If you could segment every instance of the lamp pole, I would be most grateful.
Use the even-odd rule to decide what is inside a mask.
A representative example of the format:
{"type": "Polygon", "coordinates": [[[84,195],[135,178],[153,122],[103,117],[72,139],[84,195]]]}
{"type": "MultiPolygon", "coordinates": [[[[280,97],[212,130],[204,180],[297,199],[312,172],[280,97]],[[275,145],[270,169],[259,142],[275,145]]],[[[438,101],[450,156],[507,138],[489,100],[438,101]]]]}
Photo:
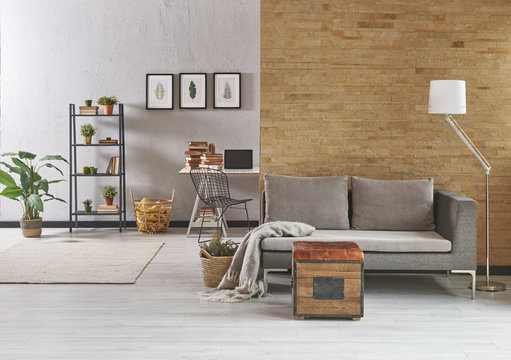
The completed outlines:
{"type": "Polygon", "coordinates": [[[503,282],[490,281],[490,243],[489,220],[489,178],[491,167],[490,163],[486,159],[472,141],[453,117],[448,114],[445,114],[445,120],[452,128],[458,136],[484,168],[486,175],[486,250],[486,277],[485,281],[476,281],[476,290],[488,292],[498,292],[503,291],[507,288],[503,282]]]}

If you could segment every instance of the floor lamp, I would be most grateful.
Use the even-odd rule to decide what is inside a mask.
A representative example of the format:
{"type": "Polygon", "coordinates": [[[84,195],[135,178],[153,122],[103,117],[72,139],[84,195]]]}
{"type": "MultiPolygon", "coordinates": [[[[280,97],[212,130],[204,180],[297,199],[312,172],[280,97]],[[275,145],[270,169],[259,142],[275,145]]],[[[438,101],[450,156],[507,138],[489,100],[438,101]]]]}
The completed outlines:
{"type": "Polygon", "coordinates": [[[493,292],[501,291],[505,290],[505,284],[500,282],[490,281],[489,259],[490,249],[489,245],[490,241],[489,230],[489,176],[491,168],[490,164],[456,121],[450,114],[466,114],[466,99],[465,90],[466,88],[465,81],[459,80],[433,80],[430,82],[429,103],[429,108],[428,112],[431,114],[444,114],[446,121],[483,167],[486,174],[486,281],[476,281],[476,290],[482,291],[493,292]]]}

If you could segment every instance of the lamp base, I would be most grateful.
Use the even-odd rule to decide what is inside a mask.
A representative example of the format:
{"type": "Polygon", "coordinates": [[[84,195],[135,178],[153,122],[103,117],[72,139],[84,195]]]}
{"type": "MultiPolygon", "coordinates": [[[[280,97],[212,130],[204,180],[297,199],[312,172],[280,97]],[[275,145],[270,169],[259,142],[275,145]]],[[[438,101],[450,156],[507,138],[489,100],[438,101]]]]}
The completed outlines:
{"type": "MultiPolygon", "coordinates": [[[[486,282],[488,281],[477,281],[476,284],[476,290],[480,291],[489,292],[500,292],[505,290],[506,289],[506,285],[505,284],[501,282],[492,281],[486,282]]],[[[469,286],[470,289],[473,286],[469,286]]]]}

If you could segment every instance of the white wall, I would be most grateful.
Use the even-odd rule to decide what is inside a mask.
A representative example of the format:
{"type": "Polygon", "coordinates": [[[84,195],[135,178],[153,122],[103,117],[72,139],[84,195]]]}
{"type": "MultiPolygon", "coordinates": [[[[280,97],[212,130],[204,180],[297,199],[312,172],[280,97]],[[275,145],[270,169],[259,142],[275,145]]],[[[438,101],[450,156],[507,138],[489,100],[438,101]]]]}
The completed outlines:
{"type": "MultiPolygon", "coordinates": [[[[61,154],[68,158],[68,103],[81,104],[85,98],[96,100],[103,95],[116,95],[125,104],[127,187],[133,189],[136,196],[168,197],[173,187],[177,190],[172,220],[188,220],[195,193],[189,177],[177,174],[184,164],[187,140],[202,140],[215,143],[218,153],[227,148],[252,148],[254,152],[254,165],[259,166],[259,32],[259,0],[253,0],[78,0],[4,0],[1,4],[1,151],[27,150],[39,154],[61,154]],[[178,80],[175,76],[175,109],[170,111],[145,110],[145,73],[175,73],[181,72],[208,72],[208,110],[178,110],[178,80]],[[212,108],[212,72],[242,72],[242,110],[216,110],[212,108]]],[[[258,219],[258,176],[243,176],[230,180],[234,196],[248,196],[254,198],[250,208],[250,219],[258,219]]],[[[110,154],[107,149],[83,149],[77,166],[94,165],[101,169],[105,168],[110,154]]],[[[79,200],[91,197],[96,205],[102,202],[101,187],[116,180],[98,181],[94,179],[82,179],[79,200]]],[[[7,199],[1,199],[0,220],[15,220],[20,218],[19,205],[7,199]]],[[[47,220],[67,220],[67,205],[51,202],[42,216],[47,220]]],[[[93,119],[99,129],[95,139],[116,135],[114,120],[93,119]]],[[[65,199],[69,197],[67,183],[55,185],[52,191],[65,199]]],[[[228,219],[242,219],[244,214],[232,211],[228,219]]],[[[133,220],[130,207],[129,219],[133,220]]]]}

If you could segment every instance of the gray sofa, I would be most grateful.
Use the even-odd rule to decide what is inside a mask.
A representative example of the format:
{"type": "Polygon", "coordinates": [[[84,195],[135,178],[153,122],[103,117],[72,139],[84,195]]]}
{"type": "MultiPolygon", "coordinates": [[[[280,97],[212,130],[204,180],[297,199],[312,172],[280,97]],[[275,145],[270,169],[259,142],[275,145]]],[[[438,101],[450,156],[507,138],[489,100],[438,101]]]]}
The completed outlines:
{"type": "MultiPolygon", "coordinates": [[[[472,279],[472,298],[475,298],[475,279],[477,263],[477,205],[474,200],[449,191],[433,191],[432,178],[429,183],[412,183],[427,191],[417,197],[417,187],[406,190],[407,182],[377,181],[369,182],[370,187],[358,186],[348,193],[346,176],[341,182],[338,177],[312,178],[301,178],[272,175],[265,175],[265,189],[262,194],[261,219],[266,222],[280,220],[309,222],[317,228],[310,236],[302,238],[267,238],[262,241],[262,263],[265,285],[267,281],[267,273],[275,271],[288,271],[292,266],[291,248],[294,241],[355,241],[364,252],[366,270],[403,271],[442,271],[471,274],[472,279]],[[357,206],[353,209],[354,195],[357,202],[372,202],[382,205],[381,217],[386,219],[386,223],[376,224],[375,227],[385,228],[387,223],[398,222],[387,229],[360,229],[360,225],[371,228],[364,216],[374,210],[363,206],[357,206]],[[331,215],[345,211],[338,205],[345,202],[347,207],[346,220],[331,219],[323,228],[314,224],[331,215]],[[414,219],[422,223],[426,216],[431,216],[431,221],[435,224],[419,224],[419,229],[413,230],[414,219]],[[400,219],[410,217],[409,213],[423,206],[422,214],[411,214],[412,222],[399,223],[400,219]],[[390,197],[380,192],[379,188],[384,188],[388,184],[391,189],[390,197]],[[404,198],[404,202],[409,201],[412,207],[398,203],[404,198]],[[362,191],[369,194],[365,196],[353,193],[362,191]],[[322,188],[312,194],[310,190],[318,187],[322,188]],[[345,178],[346,185],[345,196],[343,184],[345,178]],[[393,227],[402,228],[407,230],[394,230],[393,227]],[[426,198],[425,207],[421,199],[426,198]],[[268,186],[273,182],[277,186],[268,186]],[[391,214],[386,213],[397,213],[397,217],[391,214]]],[[[357,179],[357,184],[365,179],[352,177],[352,187],[357,179]]]]}

